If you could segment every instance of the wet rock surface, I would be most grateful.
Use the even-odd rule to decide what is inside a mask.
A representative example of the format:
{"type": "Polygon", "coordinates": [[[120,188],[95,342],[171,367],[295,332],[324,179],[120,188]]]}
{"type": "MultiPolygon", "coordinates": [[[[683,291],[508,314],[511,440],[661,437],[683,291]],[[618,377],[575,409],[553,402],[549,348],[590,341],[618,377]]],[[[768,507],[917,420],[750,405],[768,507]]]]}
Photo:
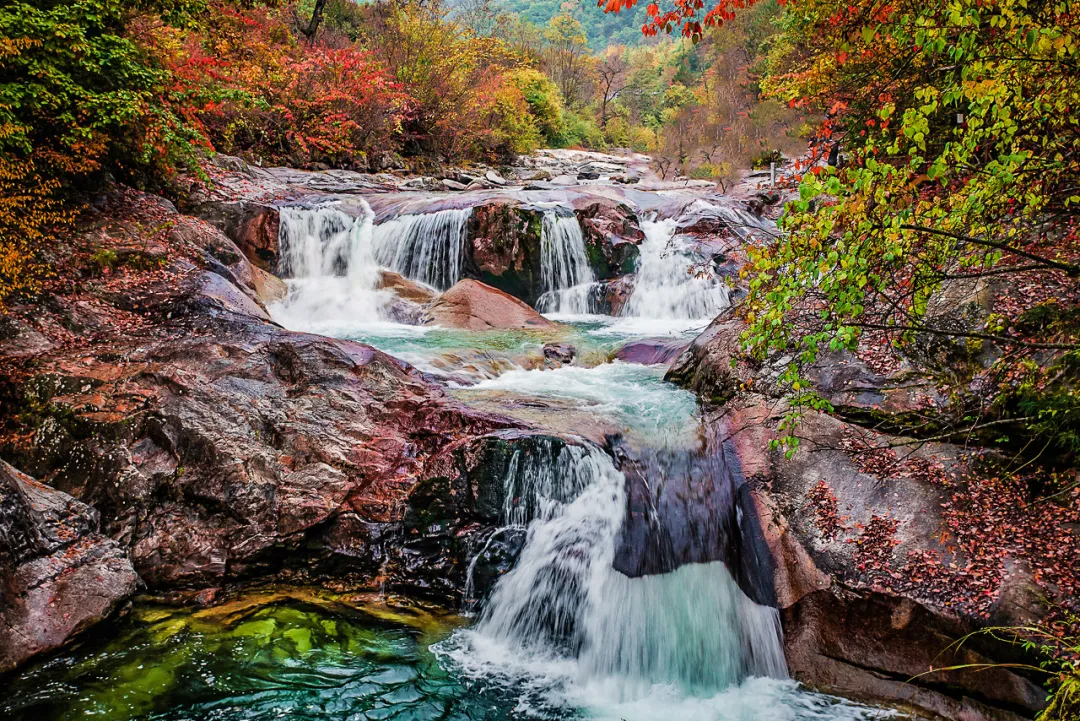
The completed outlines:
{"type": "Polygon", "coordinates": [[[1001,557],[997,572],[986,568],[951,541],[956,520],[946,516],[973,472],[994,455],[988,450],[895,435],[950,411],[929,378],[908,368],[889,374],[878,373],[851,353],[830,353],[808,372],[817,389],[835,408],[835,415],[809,412],[798,427],[799,451],[790,459],[768,447],[784,433],[777,429],[787,407],[775,391],[775,379],[790,357],[752,365],[737,351],[743,324],[735,310],[719,316],[673,363],[667,378],[696,392],[707,404],[706,426],[716,442],[725,444],[737,476],[745,480],[775,565],[774,586],[783,621],[787,654],[792,674],[812,686],[856,698],[898,701],[924,713],[963,719],[1029,719],[1044,703],[1045,693],[1034,680],[1006,668],[995,668],[993,678],[969,671],[919,675],[931,668],[972,663],[1033,662],[1014,646],[984,635],[958,649],[949,645],[966,634],[986,626],[1030,623],[1046,614],[1033,599],[1054,591],[1052,586],[1036,591],[1023,553],[1001,557]]]}
{"type": "Polygon", "coordinates": [[[7,672],[35,656],[55,650],[86,629],[109,616],[137,590],[138,578],[122,545],[100,534],[98,514],[94,509],[64,493],[37,482],[0,460],[0,673],[7,672]]]}
{"type": "Polygon", "coordinates": [[[630,577],[669,573],[686,564],[723,561],[747,596],[759,604],[776,606],[776,598],[773,586],[774,565],[749,494],[729,470],[723,454],[671,450],[630,454],[620,448],[620,468],[627,477],[627,515],[614,561],[615,569],[630,577]]]}

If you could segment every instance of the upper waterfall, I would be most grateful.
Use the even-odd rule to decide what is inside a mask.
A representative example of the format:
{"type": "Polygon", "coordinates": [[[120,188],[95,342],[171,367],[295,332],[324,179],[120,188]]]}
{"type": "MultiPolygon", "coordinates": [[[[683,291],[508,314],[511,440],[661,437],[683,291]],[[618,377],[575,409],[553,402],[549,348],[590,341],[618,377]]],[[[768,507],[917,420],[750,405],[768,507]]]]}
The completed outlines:
{"type": "Polygon", "coordinates": [[[393,270],[408,278],[442,290],[448,289],[462,278],[469,220],[472,213],[471,208],[443,210],[431,213],[401,215],[376,226],[374,233],[374,257],[380,264],[393,270]]]}
{"type": "Polygon", "coordinates": [[[537,308],[542,312],[552,312],[574,314],[589,313],[590,297],[596,281],[586,251],[584,237],[579,223],[575,215],[561,216],[551,209],[543,213],[541,243],[541,278],[543,294],[537,301],[537,308]]]}
{"type": "Polygon", "coordinates": [[[274,318],[287,327],[332,334],[353,324],[380,321],[380,310],[390,298],[378,289],[379,269],[373,254],[373,228],[374,214],[364,199],[359,199],[361,214],[354,218],[330,204],[312,207],[283,206],[279,210],[279,272],[286,277],[289,290],[287,297],[273,308],[274,318]]]}
{"type": "Polygon", "coordinates": [[[633,292],[621,315],[641,318],[687,320],[710,320],[730,303],[727,287],[713,275],[712,269],[707,266],[695,268],[695,262],[702,263],[694,257],[692,246],[675,236],[677,225],[676,219],[642,220],[640,224],[645,238],[640,247],[640,258],[633,292]]]}

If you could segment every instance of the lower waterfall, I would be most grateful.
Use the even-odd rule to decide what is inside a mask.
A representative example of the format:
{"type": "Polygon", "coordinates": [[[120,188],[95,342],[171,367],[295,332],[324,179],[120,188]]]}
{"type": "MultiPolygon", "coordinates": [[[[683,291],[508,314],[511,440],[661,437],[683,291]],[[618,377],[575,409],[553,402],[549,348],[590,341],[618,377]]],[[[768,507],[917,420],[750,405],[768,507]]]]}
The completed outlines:
{"type": "Polygon", "coordinates": [[[408,278],[445,291],[462,278],[468,223],[472,213],[471,208],[443,210],[431,213],[402,215],[376,226],[374,232],[374,257],[379,264],[395,271],[408,278]]]}
{"type": "Polygon", "coordinates": [[[667,574],[635,578],[625,576],[611,567],[627,507],[624,476],[601,449],[579,448],[544,473],[523,474],[512,462],[505,497],[518,500],[504,508],[504,521],[519,522],[530,516],[525,544],[514,568],[497,582],[475,628],[460,631],[439,650],[473,678],[535,684],[535,694],[519,701],[547,714],[562,704],[581,705],[581,693],[604,705],[638,702],[663,688],[688,697],[715,694],[750,677],[787,678],[777,610],[756,604],[743,594],[723,563],[691,564],[667,574]],[[571,489],[582,489],[572,500],[564,500],[571,489]],[[532,506],[527,513],[518,510],[520,504],[532,506]]]}

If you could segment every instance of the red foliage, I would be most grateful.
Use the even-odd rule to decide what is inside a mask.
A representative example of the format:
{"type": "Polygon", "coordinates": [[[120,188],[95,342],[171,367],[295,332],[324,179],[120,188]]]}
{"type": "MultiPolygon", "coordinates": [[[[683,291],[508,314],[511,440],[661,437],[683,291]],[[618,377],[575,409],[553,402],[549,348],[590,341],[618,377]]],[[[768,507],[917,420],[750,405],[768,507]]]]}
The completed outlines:
{"type": "Polygon", "coordinates": [[[841,532],[847,530],[843,524],[844,519],[839,516],[837,499],[823,479],[807,493],[809,501],[808,506],[814,509],[816,517],[815,523],[824,540],[832,542],[841,532]]]}
{"type": "MultiPolygon", "coordinates": [[[[705,0],[674,0],[674,9],[662,13],[657,3],[650,3],[647,7],[647,20],[641,31],[647,36],[656,36],[661,32],[670,33],[674,27],[679,27],[683,36],[695,39],[701,38],[706,27],[718,27],[735,18],[735,11],[749,7],[755,4],[758,0],[719,0],[698,20],[698,13],[705,8],[705,0]]],[[[598,0],[596,4],[607,12],[616,12],[634,7],[639,0],[598,0]]]]}
{"type": "Polygon", "coordinates": [[[166,100],[207,138],[216,150],[300,167],[319,162],[337,167],[368,167],[375,155],[394,149],[409,106],[408,96],[371,54],[355,47],[336,48],[300,46],[282,19],[268,9],[238,9],[218,3],[203,29],[177,38],[176,48],[165,60],[174,80],[166,100]]]}

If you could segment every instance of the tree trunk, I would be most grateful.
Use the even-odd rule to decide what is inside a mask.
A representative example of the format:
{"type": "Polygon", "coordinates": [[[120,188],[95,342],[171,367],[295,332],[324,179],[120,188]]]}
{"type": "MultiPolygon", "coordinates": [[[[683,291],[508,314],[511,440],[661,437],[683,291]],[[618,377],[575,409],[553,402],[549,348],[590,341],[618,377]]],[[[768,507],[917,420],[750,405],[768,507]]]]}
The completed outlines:
{"type": "Polygon", "coordinates": [[[319,26],[322,20],[323,12],[327,0],[316,0],[312,16],[307,28],[302,31],[309,41],[313,44],[319,26]]]}

